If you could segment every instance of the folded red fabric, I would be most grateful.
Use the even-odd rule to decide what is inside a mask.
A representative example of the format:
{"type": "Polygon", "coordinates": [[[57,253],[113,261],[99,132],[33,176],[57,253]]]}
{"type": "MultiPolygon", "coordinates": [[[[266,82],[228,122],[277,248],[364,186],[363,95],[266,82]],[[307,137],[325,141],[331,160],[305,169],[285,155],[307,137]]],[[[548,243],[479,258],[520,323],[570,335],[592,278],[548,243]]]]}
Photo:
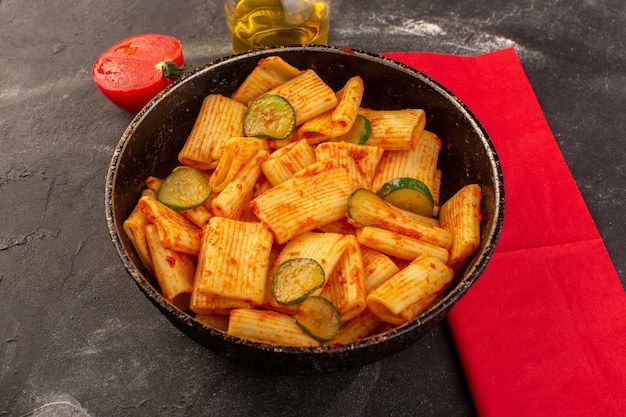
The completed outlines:
{"type": "Polygon", "coordinates": [[[505,218],[501,236],[490,262],[483,274],[449,313],[448,321],[478,414],[482,416],[626,416],[626,295],[600,236],[549,127],[515,50],[511,48],[471,57],[426,53],[389,52],[383,55],[416,68],[444,85],[464,102],[481,122],[493,142],[501,161],[505,186],[505,218]]]}

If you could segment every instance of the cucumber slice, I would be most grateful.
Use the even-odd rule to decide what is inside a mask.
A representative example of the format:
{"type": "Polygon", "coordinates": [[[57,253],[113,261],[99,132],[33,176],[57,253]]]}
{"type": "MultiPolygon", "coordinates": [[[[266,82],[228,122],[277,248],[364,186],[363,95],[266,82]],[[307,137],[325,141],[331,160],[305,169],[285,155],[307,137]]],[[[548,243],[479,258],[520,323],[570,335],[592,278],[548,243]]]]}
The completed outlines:
{"type": "Polygon", "coordinates": [[[389,217],[390,209],[386,203],[377,194],[370,190],[365,188],[359,188],[352,193],[348,198],[347,207],[347,213],[350,219],[363,226],[377,226],[381,219],[389,217]]]}
{"type": "Polygon", "coordinates": [[[348,132],[343,135],[330,139],[330,141],[343,141],[356,144],[365,144],[369,138],[371,134],[371,123],[364,115],[358,114],[351,128],[348,132]]]}
{"type": "Polygon", "coordinates": [[[378,194],[383,200],[399,208],[406,210],[425,216],[432,217],[434,208],[434,201],[431,192],[426,184],[414,178],[404,177],[396,178],[384,184],[378,194]]]}
{"type": "Polygon", "coordinates": [[[340,315],[337,309],[330,301],[323,297],[319,296],[310,296],[300,304],[296,313],[293,317],[296,324],[306,333],[319,342],[327,342],[333,339],[341,326],[340,315]]]}
{"type": "Polygon", "coordinates": [[[292,258],[280,264],[274,273],[272,279],[272,291],[274,296],[278,303],[285,305],[293,305],[303,301],[314,291],[321,288],[324,284],[325,280],[325,274],[323,269],[319,263],[315,260],[310,258],[292,258]]]}
{"type": "Polygon", "coordinates": [[[183,167],[175,170],[166,177],[157,191],[156,200],[175,210],[185,210],[194,208],[200,206],[209,198],[211,191],[208,179],[203,173],[193,168],[187,167],[183,167]]]}
{"type": "Polygon", "coordinates": [[[251,102],[244,116],[243,129],[245,136],[273,139],[285,139],[292,133],[296,126],[296,116],[294,108],[284,97],[273,94],[264,94],[251,102]]]}

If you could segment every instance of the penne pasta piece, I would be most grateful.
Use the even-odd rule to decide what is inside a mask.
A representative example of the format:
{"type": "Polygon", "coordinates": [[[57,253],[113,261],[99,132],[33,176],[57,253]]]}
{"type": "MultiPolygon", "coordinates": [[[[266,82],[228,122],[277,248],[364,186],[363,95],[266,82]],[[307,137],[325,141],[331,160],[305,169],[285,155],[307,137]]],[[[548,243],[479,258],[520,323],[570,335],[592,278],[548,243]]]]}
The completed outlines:
{"type": "Polygon", "coordinates": [[[376,110],[361,108],[360,113],[364,115],[370,122],[371,126],[371,133],[367,143],[368,145],[381,147],[385,150],[407,150],[411,149],[416,139],[424,128],[426,119],[425,112],[420,109],[390,110],[376,110]]]}
{"type": "Polygon", "coordinates": [[[284,83],[269,91],[268,94],[275,94],[284,97],[292,106],[296,114],[296,124],[300,125],[310,119],[326,112],[336,107],[338,101],[334,91],[313,71],[315,70],[304,70],[302,74],[284,83]]]}
{"type": "Polygon", "coordinates": [[[392,324],[399,325],[411,321],[427,309],[433,302],[437,300],[454,277],[453,271],[442,261],[433,257],[425,256],[417,259],[377,288],[369,293],[367,297],[367,303],[372,312],[381,320],[392,324]]]}
{"type": "Polygon", "coordinates": [[[365,283],[365,274],[362,257],[358,242],[355,236],[349,235],[345,237],[347,244],[342,256],[333,272],[328,278],[321,295],[330,301],[337,309],[340,315],[341,323],[346,322],[360,314],[366,307],[366,297],[367,293],[365,283]]]}
{"type": "MultiPolygon", "coordinates": [[[[199,255],[193,293],[208,297],[219,297],[232,300],[255,306],[263,303],[265,296],[266,279],[269,267],[269,259],[273,241],[273,235],[259,223],[242,222],[214,216],[203,230],[202,237],[202,249],[199,255]]],[[[216,310],[223,310],[216,305],[216,310]]],[[[227,304],[221,307],[230,308],[227,304]]],[[[192,306],[198,304],[192,302],[192,306]]]]}
{"type": "Polygon", "coordinates": [[[168,301],[181,310],[185,311],[189,310],[195,272],[195,259],[193,256],[168,249],[161,245],[157,229],[155,225],[150,224],[146,226],[146,239],[149,246],[154,268],[154,275],[161,289],[163,295],[168,301]]]}
{"type": "Polygon", "coordinates": [[[329,160],[316,163],[296,173],[291,179],[280,184],[253,199],[250,204],[251,209],[258,218],[272,230],[278,243],[284,243],[293,237],[303,232],[315,229],[343,218],[345,214],[347,199],[351,190],[351,185],[345,170],[339,166],[337,160],[329,160]]]}
{"type": "Polygon", "coordinates": [[[427,255],[438,258],[443,262],[448,262],[449,256],[449,252],[445,248],[394,232],[380,228],[367,226],[357,231],[357,237],[360,244],[379,251],[396,258],[411,261],[422,255],[427,255]]]}
{"type": "Polygon", "coordinates": [[[361,251],[365,274],[365,281],[366,289],[368,293],[377,287],[399,271],[400,269],[391,258],[380,251],[369,247],[365,245],[361,245],[361,251]]]}
{"type": "Polygon", "coordinates": [[[291,316],[277,312],[265,310],[245,309],[234,309],[230,314],[228,330],[229,335],[268,344],[294,346],[319,346],[321,343],[316,341],[305,333],[294,321],[291,316]]]}
{"type": "Polygon", "coordinates": [[[301,71],[289,64],[281,58],[277,56],[272,56],[260,59],[256,66],[253,70],[239,86],[230,98],[246,105],[251,101],[270,90],[301,74],[301,71]]]}
{"type": "Polygon", "coordinates": [[[314,152],[310,145],[304,140],[299,140],[277,150],[271,153],[269,157],[262,165],[262,169],[265,176],[273,187],[291,178],[293,174],[316,162],[316,157],[314,152]]]}
{"type": "Polygon", "coordinates": [[[367,306],[358,316],[343,324],[339,330],[337,336],[329,344],[346,344],[358,341],[367,337],[380,327],[384,322],[377,317],[367,306]]]}
{"type": "Polygon", "coordinates": [[[261,174],[261,164],[268,157],[268,153],[264,150],[258,150],[246,163],[237,174],[211,202],[213,215],[235,220],[242,220],[249,208],[249,204],[253,197],[256,184],[258,179],[261,174]]]}
{"type": "Polygon", "coordinates": [[[316,146],[315,153],[318,161],[330,159],[338,159],[339,163],[346,171],[351,182],[353,191],[359,188],[371,188],[377,166],[383,155],[384,150],[378,147],[365,145],[360,145],[347,142],[325,142],[316,146]]]}
{"type": "MultiPolygon", "coordinates": [[[[151,222],[148,218],[137,204],[127,219],[123,223],[123,229],[137,253],[142,264],[150,275],[154,275],[154,269],[149,247],[146,240],[145,227],[151,222]]],[[[147,198],[154,198],[155,194],[151,189],[144,189],[141,195],[147,198]]]]}
{"type": "Polygon", "coordinates": [[[347,133],[354,123],[358,113],[364,90],[363,82],[360,76],[354,76],[349,79],[341,90],[336,94],[338,101],[337,106],[333,109],[307,121],[301,125],[297,132],[298,139],[305,139],[311,144],[316,144],[321,142],[326,139],[339,136],[347,133]]]}
{"type": "Polygon", "coordinates": [[[210,94],[204,100],[192,130],[178,156],[181,164],[201,170],[213,169],[217,164],[225,143],[230,137],[243,137],[243,118],[248,106],[218,94],[210,94]]]}
{"type": "Polygon", "coordinates": [[[454,238],[452,248],[450,253],[449,266],[457,273],[460,271],[468,257],[474,252],[480,243],[480,232],[481,212],[480,208],[482,196],[481,187],[477,184],[470,184],[465,186],[460,190],[451,198],[442,205],[440,212],[440,220],[442,227],[451,232],[454,238]]]}
{"type": "Polygon", "coordinates": [[[152,223],[156,225],[160,241],[163,246],[168,249],[193,255],[197,255],[200,251],[201,233],[201,229],[196,226],[181,213],[173,210],[164,205],[153,198],[144,196],[139,199],[139,207],[152,223]]]}
{"type": "Polygon", "coordinates": [[[217,193],[223,190],[226,186],[239,172],[250,158],[260,150],[263,150],[269,153],[270,149],[265,139],[242,137],[233,137],[226,141],[218,163],[209,180],[212,192],[217,193]]]}

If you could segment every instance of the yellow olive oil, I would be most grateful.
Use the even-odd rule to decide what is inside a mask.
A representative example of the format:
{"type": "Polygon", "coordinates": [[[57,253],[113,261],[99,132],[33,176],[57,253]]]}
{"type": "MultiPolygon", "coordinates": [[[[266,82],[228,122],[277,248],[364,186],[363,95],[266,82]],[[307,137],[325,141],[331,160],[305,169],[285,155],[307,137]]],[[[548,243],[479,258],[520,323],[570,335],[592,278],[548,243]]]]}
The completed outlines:
{"type": "Polygon", "coordinates": [[[232,10],[225,5],[227,21],[231,34],[233,50],[235,53],[267,46],[295,44],[327,44],[330,15],[330,8],[327,2],[314,0],[240,0],[232,10]]]}

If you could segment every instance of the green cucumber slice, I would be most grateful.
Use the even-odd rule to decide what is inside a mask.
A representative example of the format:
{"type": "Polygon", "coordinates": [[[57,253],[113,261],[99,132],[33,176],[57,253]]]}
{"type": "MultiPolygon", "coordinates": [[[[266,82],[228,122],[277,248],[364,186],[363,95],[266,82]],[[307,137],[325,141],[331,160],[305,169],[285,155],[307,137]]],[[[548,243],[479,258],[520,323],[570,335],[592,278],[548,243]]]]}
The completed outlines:
{"type": "Polygon", "coordinates": [[[381,219],[389,218],[390,208],[377,194],[370,190],[365,188],[359,188],[352,193],[348,198],[347,207],[347,211],[348,217],[357,223],[363,226],[377,226],[381,219]]]}
{"type": "Polygon", "coordinates": [[[292,258],[280,264],[273,274],[272,281],[272,292],[277,302],[283,305],[292,305],[297,304],[303,301],[313,292],[318,289],[322,288],[325,282],[325,274],[323,268],[316,260],[309,258],[292,258]]]}
{"type": "Polygon", "coordinates": [[[286,138],[292,133],[296,126],[296,116],[294,108],[284,97],[273,94],[264,94],[251,102],[244,116],[243,129],[245,136],[280,140],[286,138]]]}
{"type": "Polygon", "coordinates": [[[358,114],[351,128],[348,132],[343,135],[330,139],[330,141],[342,141],[362,145],[366,143],[369,138],[371,134],[371,123],[364,115],[358,114]]]}
{"type": "Polygon", "coordinates": [[[299,305],[298,310],[293,318],[297,325],[305,332],[314,339],[320,342],[327,342],[333,339],[341,326],[340,314],[336,308],[330,301],[323,297],[319,296],[309,296],[299,305]]]}
{"type": "Polygon", "coordinates": [[[166,177],[157,191],[156,200],[175,210],[183,210],[192,209],[201,205],[209,198],[211,191],[209,181],[203,173],[193,168],[187,167],[183,167],[175,170],[166,177]]]}
{"type": "Polygon", "coordinates": [[[434,208],[434,201],[431,192],[426,184],[414,178],[404,177],[396,178],[384,184],[378,194],[383,200],[399,208],[406,210],[425,216],[432,217],[434,208]]]}

